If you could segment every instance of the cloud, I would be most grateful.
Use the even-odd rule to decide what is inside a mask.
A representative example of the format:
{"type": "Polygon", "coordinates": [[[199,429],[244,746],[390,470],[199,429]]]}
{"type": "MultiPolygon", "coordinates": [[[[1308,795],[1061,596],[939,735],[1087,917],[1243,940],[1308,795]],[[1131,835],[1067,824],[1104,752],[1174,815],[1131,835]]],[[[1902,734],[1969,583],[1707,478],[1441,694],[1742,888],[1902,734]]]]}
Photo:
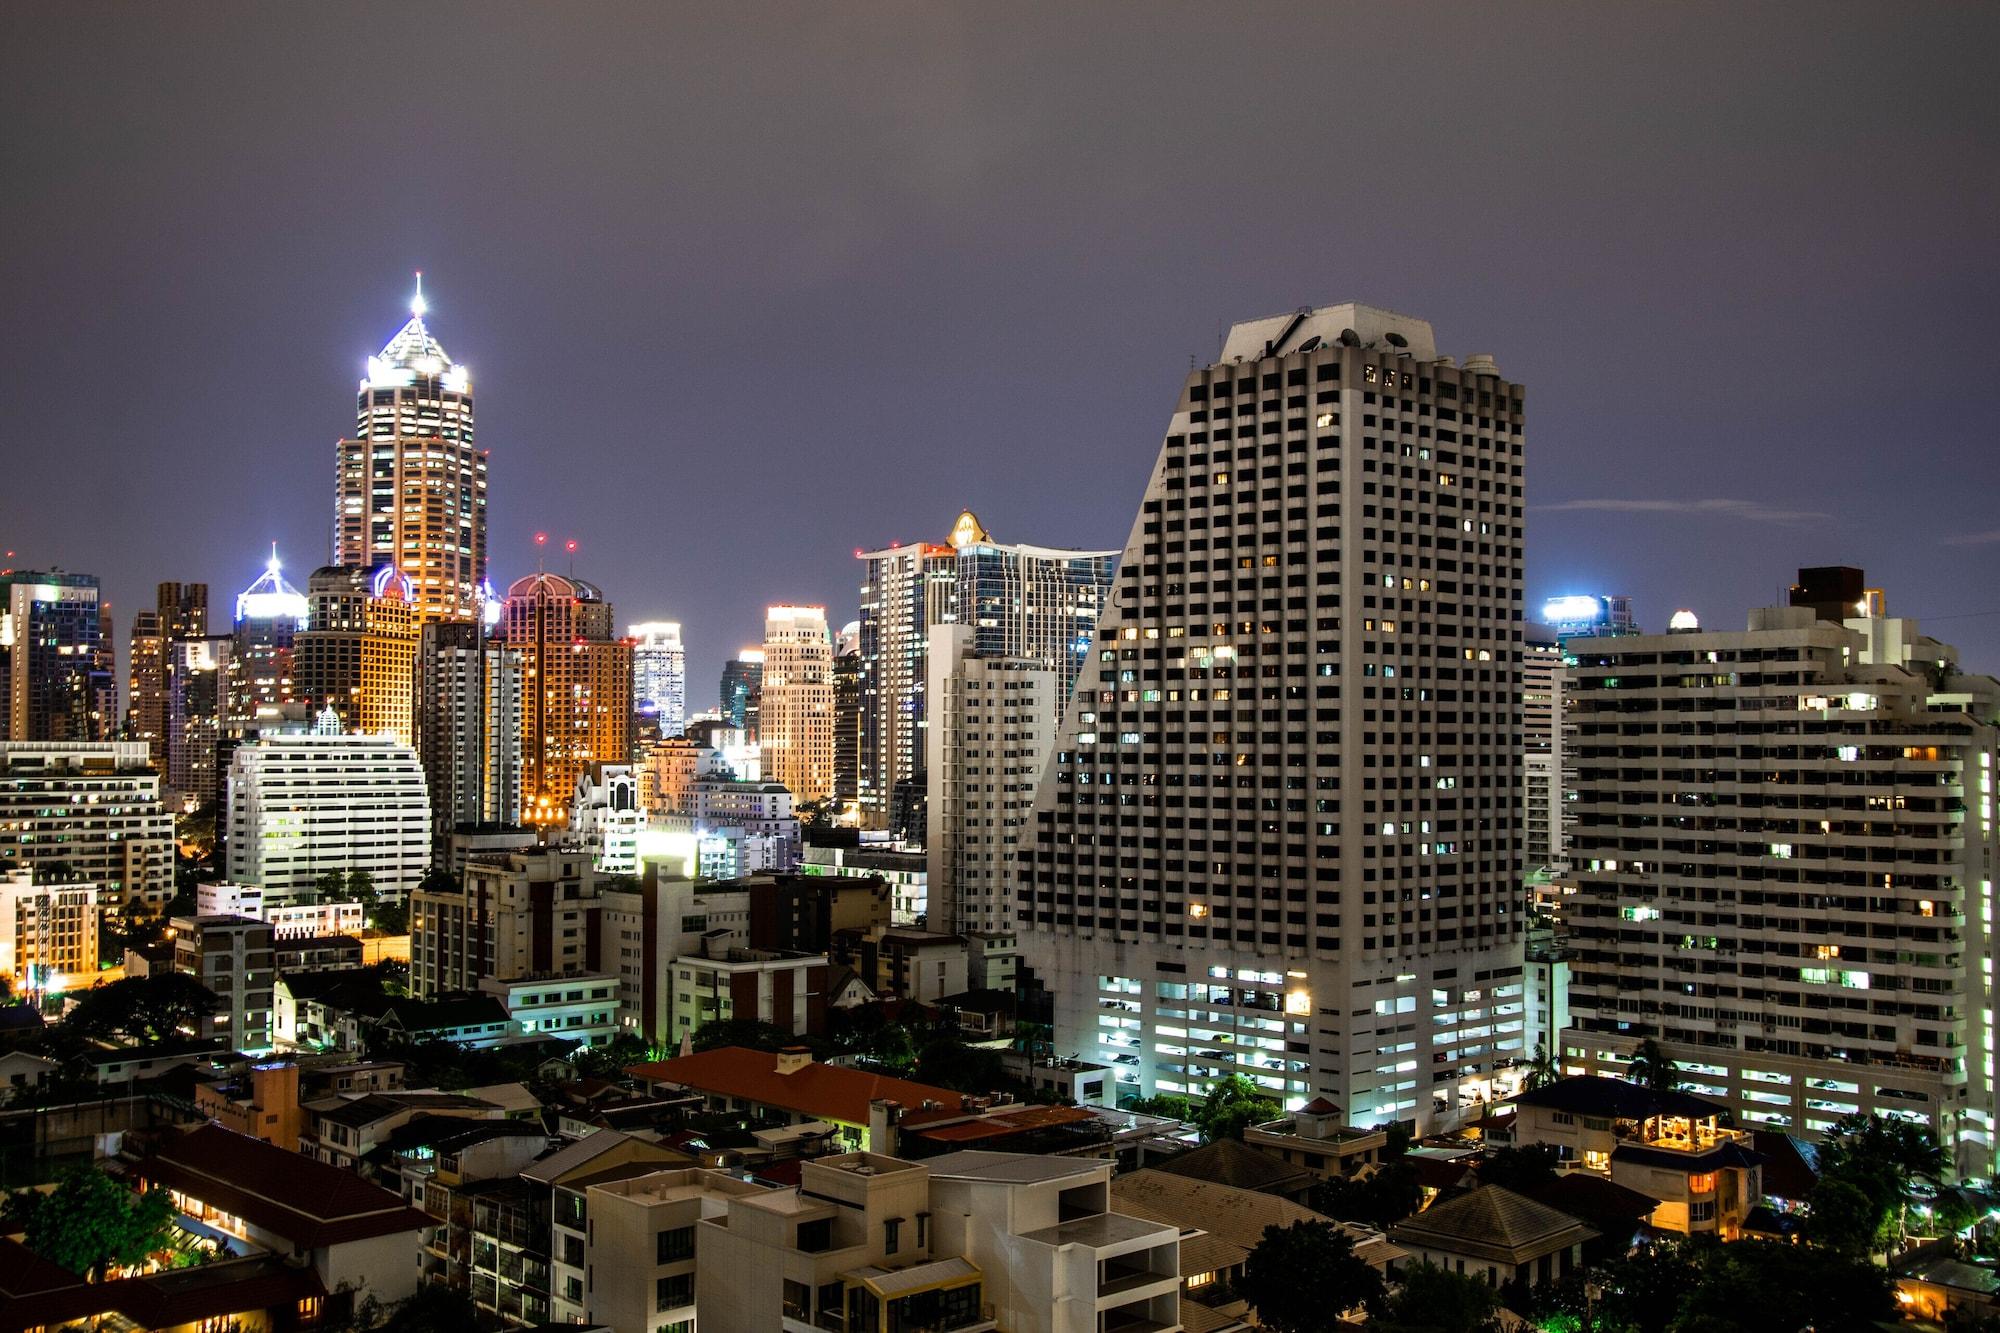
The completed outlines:
{"type": "MultiPolygon", "coordinates": [[[[1781,509],[1758,501],[1728,498],[1713,498],[1692,500],[1603,498],[1573,500],[1534,507],[1546,512],[1662,513],[1733,519],[1760,523],[1795,524],[1829,519],[1830,515],[1825,512],[1781,509]]],[[[1983,539],[2000,540],[2000,532],[1984,535],[1983,539]]]]}
{"type": "Polygon", "coordinates": [[[2000,529],[1991,529],[1983,531],[1943,538],[1944,544],[1956,546],[1970,546],[2000,543],[2000,529]]]}

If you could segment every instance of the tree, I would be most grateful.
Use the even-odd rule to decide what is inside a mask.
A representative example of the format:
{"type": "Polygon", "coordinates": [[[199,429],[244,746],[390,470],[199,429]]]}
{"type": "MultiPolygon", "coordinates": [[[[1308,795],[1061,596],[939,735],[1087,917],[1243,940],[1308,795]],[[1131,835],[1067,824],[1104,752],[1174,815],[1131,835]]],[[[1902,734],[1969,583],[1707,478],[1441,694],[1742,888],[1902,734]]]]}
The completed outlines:
{"type": "Polygon", "coordinates": [[[1653,1038],[1646,1038],[1639,1043],[1628,1066],[1626,1078],[1658,1093],[1678,1091],[1680,1084],[1677,1068],[1653,1038]]]}
{"type": "Polygon", "coordinates": [[[347,878],[340,870],[327,870],[318,873],[313,880],[313,892],[318,901],[325,902],[342,901],[347,878]]]}
{"type": "Polygon", "coordinates": [[[1606,1262],[1598,1274],[1602,1294],[1594,1306],[1608,1328],[1630,1329],[1634,1333],[1666,1333],[1676,1317],[1684,1297],[1699,1279],[1700,1269],[1692,1244],[1661,1241],[1606,1262]]]}
{"type": "Polygon", "coordinates": [[[32,1204],[26,1226],[26,1243],[31,1250],[60,1267],[102,1282],[112,1266],[135,1266],[169,1243],[174,1206],[166,1190],[157,1188],[138,1195],[93,1166],[78,1165],[65,1173],[55,1189],[32,1204]]]}
{"type": "Polygon", "coordinates": [[[606,1043],[600,1046],[584,1046],[572,1053],[568,1059],[579,1077],[621,1078],[626,1067],[649,1060],[653,1053],[646,1040],[635,1032],[618,1032],[606,1043]]]}
{"type": "Polygon", "coordinates": [[[420,1287],[416,1293],[394,1305],[388,1318],[376,1327],[376,1333],[455,1333],[481,1327],[480,1314],[466,1291],[434,1283],[429,1283],[420,1287]]]}
{"type": "Polygon", "coordinates": [[[1240,1139],[1246,1126],[1275,1119],[1280,1113],[1280,1104],[1262,1092],[1256,1084],[1241,1074],[1230,1074],[1215,1084],[1195,1113],[1195,1120],[1204,1143],[1226,1138],[1240,1139]]]}
{"type": "Polygon", "coordinates": [[[1383,1316],[1370,1324],[1371,1333],[1497,1333],[1500,1297],[1483,1279],[1457,1274],[1424,1261],[1402,1270],[1400,1286],[1386,1299],[1383,1316]]]}
{"type": "Polygon", "coordinates": [[[204,1020],[221,1006],[218,998],[189,974],[173,972],[119,980],[78,993],[76,1005],[63,1020],[64,1028],[86,1039],[116,1040],[122,1038],[146,1046],[201,1033],[204,1020]]]}
{"type": "Polygon", "coordinates": [[[1161,1093],[1150,1096],[1138,1098],[1131,1102],[1128,1109],[1138,1114],[1164,1117],[1192,1124],[1196,1116],[1195,1103],[1185,1095],[1172,1093],[1161,1093]]]}
{"type": "Polygon", "coordinates": [[[1770,1330],[1812,1329],[1817,1333],[1870,1333],[1881,1324],[1898,1318],[1887,1272],[1866,1259],[1856,1259],[1825,1248],[1755,1240],[1741,1240],[1703,1249],[1700,1276],[1686,1295],[1673,1333],[1766,1333],[1770,1330]]]}
{"type": "Polygon", "coordinates": [[[1818,1182],[1813,1190],[1803,1234],[1813,1244],[1852,1258],[1864,1257],[1875,1249],[1884,1215],[1860,1187],[1840,1178],[1827,1178],[1818,1182]]]}
{"type": "Polygon", "coordinates": [[[1886,1249],[1900,1233],[1912,1186],[1918,1179],[1936,1185],[1945,1174],[1946,1162],[1937,1141],[1922,1127],[1872,1114],[1844,1115],[1827,1130],[1819,1150],[1820,1183],[1815,1188],[1815,1198],[1828,1181],[1841,1181],[1857,1189],[1869,1201],[1874,1250],[1886,1249]]]}
{"type": "Polygon", "coordinates": [[[1421,1185],[1415,1164],[1399,1156],[1381,1163],[1364,1176],[1330,1178],[1314,1186],[1309,1203],[1315,1210],[1340,1219],[1385,1228],[1415,1213],[1422,1200],[1421,1185]]]}
{"type": "Polygon", "coordinates": [[[1385,1295],[1381,1275],[1355,1253],[1352,1240],[1344,1229],[1324,1221],[1299,1221],[1287,1227],[1267,1226],[1258,1245],[1249,1252],[1235,1290],[1254,1308],[1258,1325],[1274,1333],[1312,1333],[1327,1328],[1334,1315],[1360,1306],[1375,1311],[1385,1295]]]}
{"type": "Polygon", "coordinates": [[[999,1052],[970,1046],[950,1035],[938,1035],[925,1042],[915,1059],[916,1081],[972,1095],[988,1094],[1010,1083],[999,1052]]]}
{"type": "Polygon", "coordinates": [[[787,1047],[805,1044],[799,1037],[772,1024],[752,1019],[733,1018],[711,1020],[696,1029],[692,1042],[693,1050],[697,1052],[732,1046],[774,1052],[787,1047]]]}
{"type": "Polygon", "coordinates": [[[1551,1145],[1536,1143],[1497,1149],[1480,1161],[1477,1168],[1479,1184],[1498,1185],[1517,1193],[1529,1194],[1554,1182],[1556,1178],[1557,1150],[1551,1145]]]}
{"type": "Polygon", "coordinates": [[[1526,1067],[1523,1083],[1524,1090],[1531,1091],[1551,1085],[1559,1080],[1560,1074],[1558,1063],[1545,1044],[1538,1042],[1533,1056],[1526,1067]]]}

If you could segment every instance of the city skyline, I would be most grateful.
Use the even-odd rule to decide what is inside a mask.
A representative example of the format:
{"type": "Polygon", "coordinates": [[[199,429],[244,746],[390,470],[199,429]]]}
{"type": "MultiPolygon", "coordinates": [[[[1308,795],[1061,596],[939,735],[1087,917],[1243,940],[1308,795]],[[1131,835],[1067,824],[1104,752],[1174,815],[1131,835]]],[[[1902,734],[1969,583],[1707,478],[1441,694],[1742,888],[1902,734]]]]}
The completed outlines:
{"type": "MultiPolygon", "coordinates": [[[[714,78],[747,36],[720,15],[661,17],[618,52],[547,16],[487,25],[462,60],[306,118],[262,114],[341,75],[362,11],[231,25],[23,8],[9,14],[7,144],[18,185],[0,211],[17,243],[0,262],[18,314],[4,335],[22,493],[61,493],[63,468],[90,469],[99,522],[74,524],[55,506],[10,506],[0,541],[18,566],[98,574],[124,633],[164,579],[243,587],[274,539],[299,578],[328,553],[325,464],[365,361],[396,330],[420,267],[437,337],[475,373],[492,470],[491,579],[497,588],[536,569],[535,530],[578,541],[574,572],[602,584],[628,615],[686,625],[693,707],[772,602],[823,603],[838,624],[857,609],[851,550],[938,530],[965,507],[999,530],[1093,550],[1117,545],[1152,454],[1156,403],[1223,325],[1339,298],[1425,313],[1535,385],[1539,477],[1529,497],[1528,602],[1583,589],[1628,593],[1649,627],[1683,604],[1717,624],[1773,599],[1798,565],[1849,562],[1913,591],[1940,560],[1990,576],[2000,545],[1977,491],[1954,480],[1981,460],[1978,385],[1925,355],[1894,377],[1857,376],[1849,349],[1885,341],[1980,347],[1993,331],[1992,187],[1954,166],[1992,152],[1991,120],[1971,113],[1995,16],[1954,10],[1924,28],[1854,20],[1799,37],[1777,15],[1686,9],[1602,19],[1528,15],[1504,32],[1366,33],[1339,14],[1311,15],[1286,42],[1158,28],[1119,36],[1107,18],[1065,24],[1063,41],[968,13],[909,16],[893,25],[806,15],[799,50],[839,50],[848,63],[775,53],[762,75],[788,91],[781,109],[714,78]],[[747,476],[798,479],[769,491],[756,542],[726,542],[657,518],[678,496],[727,494],[747,476]],[[1346,181],[1284,165],[1338,149],[1358,113],[1395,148],[1346,181]],[[552,93],[518,101],[483,76],[532,49],[552,93]],[[378,187],[335,218],[324,210],[325,181],[365,175],[378,187]],[[1152,71],[1200,65],[1200,94],[1157,91],[1152,71]],[[181,80],[82,78],[84,58],[111,71],[174,67],[181,80]],[[1327,109],[1265,90],[1339,85],[1327,109]],[[698,130],[662,148],[647,126],[680,122],[698,130]],[[240,90],[227,108],[192,101],[220,82],[240,90]],[[1718,54],[1709,39],[1722,12],[1739,39],[1718,54]],[[1286,150],[1234,155],[1261,134],[1286,150]],[[157,226],[122,225],[141,200],[157,226]],[[1771,74],[1773,44],[1801,54],[1771,74]]],[[[1889,608],[1948,631],[1974,668],[2000,661],[2000,615],[1976,591],[1909,592],[1889,608]]]]}

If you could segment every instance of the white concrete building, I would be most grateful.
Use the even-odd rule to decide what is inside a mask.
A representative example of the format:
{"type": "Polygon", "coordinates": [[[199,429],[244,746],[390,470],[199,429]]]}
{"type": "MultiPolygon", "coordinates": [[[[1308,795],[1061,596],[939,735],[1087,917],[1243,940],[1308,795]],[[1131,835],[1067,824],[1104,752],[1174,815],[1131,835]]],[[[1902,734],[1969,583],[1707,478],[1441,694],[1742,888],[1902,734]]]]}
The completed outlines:
{"type": "Polygon", "coordinates": [[[947,1328],[969,1333],[1099,1333],[1110,1328],[1178,1332],[1179,1228],[1110,1211],[1110,1161],[961,1151],[918,1164],[872,1153],[851,1153],[807,1161],[798,1188],[731,1198],[726,1216],[698,1223],[697,1278],[702,1333],[810,1333],[815,1329],[947,1328]]]}
{"type": "Polygon", "coordinates": [[[1015,925],[1016,860],[1033,810],[1037,786],[1051,756],[1066,701],[1061,665],[1037,658],[982,656],[976,650],[976,627],[948,623],[933,629],[929,648],[929,718],[927,734],[929,929],[951,932],[1011,932],[1015,925]]]}
{"type": "Polygon", "coordinates": [[[366,926],[366,910],[360,901],[307,901],[289,904],[267,903],[262,887],[221,882],[206,882],[196,885],[197,915],[205,917],[222,916],[251,918],[269,924],[273,940],[330,935],[357,935],[366,926]]]}
{"type": "Polygon", "coordinates": [[[802,874],[879,878],[889,883],[891,891],[891,924],[914,925],[927,921],[929,909],[929,858],[926,852],[910,848],[883,835],[863,831],[859,847],[807,846],[798,869],[802,874]]]}
{"type": "Polygon", "coordinates": [[[1523,727],[1525,754],[1523,826],[1526,869],[1556,878],[1566,873],[1569,835],[1565,764],[1567,741],[1564,655],[1552,629],[1531,626],[1522,647],[1523,727]]]}
{"type": "Polygon", "coordinates": [[[137,900],[157,909],[174,895],[174,831],[172,814],[162,800],[160,775],[152,768],[147,742],[48,742],[0,741],[0,871],[63,863],[80,879],[97,885],[108,905],[137,900]]]}
{"type": "Polygon", "coordinates": [[[1439,356],[1428,322],[1352,303],[1237,324],[1215,363],[1190,372],[1180,393],[1036,803],[1019,904],[1023,960],[1056,996],[1055,1048],[1121,1067],[1121,1097],[1167,1091],[1201,1096],[1218,1078],[1241,1073],[1292,1108],[1323,1095],[1348,1122],[1448,1129],[1512,1080],[1521,1048],[1522,847],[1520,834],[1524,395],[1486,356],[1439,356]]]}
{"type": "Polygon", "coordinates": [[[368,872],[377,891],[388,900],[401,901],[419,884],[431,860],[430,810],[425,780],[415,751],[388,738],[354,735],[287,735],[262,738],[233,751],[227,789],[227,873],[233,882],[261,885],[269,903],[286,903],[312,891],[316,877],[327,870],[368,872]]]}
{"type": "Polygon", "coordinates": [[[1849,1112],[1872,1112],[1928,1126],[1967,1175],[1994,1174],[1993,889],[2000,846],[1994,815],[1996,748],[2000,748],[2000,681],[1960,671],[1954,648],[1920,634],[1915,621],[1857,614],[1871,600],[1858,569],[1803,570],[1789,606],[1752,611],[1747,629],[1576,640],[1577,809],[1569,919],[1576,956],[1562,1061],[1572,1073],[1620,1074],[1638,1041],[1652,1037],[1679,1067],[1683,1088],[1731,1108],[1739,1123],[1812,1137],[1849,1112]]]}
{"type": "Polygon", "coordinates": [[[697,1305],[697,1248],[701,1221],[726,1217],[731,1200],[766,1192],[766,1188],[718,1171],[669,1168],[586,1186],[588,1223],[583,1265],[589,1281],[583,1304],[587,1321],[618,1330],[694,1329],[697,1305]]]}
{"type": "Polygon", "coordinates": [[[630,874],[636,871],[639,834],[646,820],[639,804],[639,778],[630,765],[600,764],[579,775],[572,798],[566,840],[591,852],[596,870],[609,874],[630,874]]]}
{"type": "Polygon", "coordinates": [[[556,1037],[593,1046],[604,1045],[619,1032],[619,978],[601,971],[503,979],[488,977],[480,980],[476,989],[499,1000],[522,1034],[539,1037],[556,1037]]]}

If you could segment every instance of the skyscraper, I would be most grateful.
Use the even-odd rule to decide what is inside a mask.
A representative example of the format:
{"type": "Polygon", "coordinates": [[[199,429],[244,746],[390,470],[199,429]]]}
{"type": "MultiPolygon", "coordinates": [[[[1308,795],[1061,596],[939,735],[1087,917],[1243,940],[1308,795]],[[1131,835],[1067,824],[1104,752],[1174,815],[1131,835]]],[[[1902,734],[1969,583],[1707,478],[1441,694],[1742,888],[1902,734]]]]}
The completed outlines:
{"type": "Polygon", "coordinates": [[[1522,573],[1522,388],[1501,379],[1490,357],[1441,358],[1427,322],[1359,305],[1337,305],[1236,325],[1216,363],[1188,374],[1035,805],[1035,843],[1022,865],[1022,954],[1056,995],[1056,1045],[1119,1068],[1120,1095],[1202,1091],[1238,1072],[1293,1107],[1323,1095],[1351,1122],[1449,1125],[1511,1081],[1521,1050],[1520,634],[1522,573]]]}
{"type": "Polygon", "coordinates": [[[369,363],[358,390],[356,438],[340,440],[337,450],[336,562],[373,570],[386,565],[401,570],[414,584],[416,621],[477,618],[486,565],[487,454],[475,448],[472,388],[468,368],[453,363],[423,322],[427,310],[420,277],[409,320],[369,363]]]}
{"type": "Polygon", "coordinates": [[[366,632],[372,582],[369,570],[361,565],[331,565],[314,569],[307,582],[308,627],[294,638],[295,691],[316,717],[325,708],[332,707],[346,730],[358,726],[363,638],[366,632]]]}
{"type": "Polygon", "coordinates": [[[170,739],[168,734],[173,646],[179,640],[207,635],[207,585],[200,583],[163,582],[157,585],[155,609],[135,614],[129,643],[127,717],[127,739],[146,741],[155,768],[165,772],[170,739]]]}
{"type": "Polygon", "coordinates": [[[222,754],[228,708],[230,657],[234,644],[233,635],[182,636],[168,645],[167,699],[166,794],[172,808],[189,813],[221,797],[225,771],[222,754]]]}
{"type": "Polygon", "coordinates": [[[1565,659],[1555,629],[1545,625],[1526,626],[1522,652],[1525,768],[1523,825],[1526,870],[1560,877],[1567,869],[1566,759],[1567,747],[1565,659]]]}
{"type": "Polygon", "coordinates": [[[946,544],[918,543],[859,553],[869,572],[861,590],[860,641],[861,704],[858,797],[863,823],[922,839],[921,801],[910,801],[908,790],[922,791],[927,748],[927,651],[934,626],[962,622],[974,628],[974,650],[982,656],[1040,658],[1059,670],[1064,697],[1082,661],[1116,563],[1117,552],[1080,551],[996,542],[970,510],[959,513],[946,544]],[[904,807],[917,811],[915,827],[898,827],[899,788],[904,807]]]}
{"type": "Polygon", "coordinates": [[[633,727],[631,646],[613,637],[613,609],[599,589],[583,580],[543,572],[517,580],[508,590],[502,623],[506,645],[521,652],[524,683],[521,822],[542,826],[565,821],[578,776],[596,762],[625,763],[630,757],[633,727]]]}
{"type": "Polygon", "coordinates": [[[316,878],[327,871],[366,872],[387,900],[402,901],[419,883],[431,860],[430,811],[421,768],[412,750],[389,739],[373,736],[267,735],[234,749],[226,782],[227,866],[230,882],[262,886],[266,903],[287,904],[314,890],[316,878]]]}
{"type": "Polygon", "coordinates": [[[401,745],[414,746],[414,694],[420,611],[412,579],[386,564],[373,571],[360,648],[360,675],[356,727],[362,734],[393,737],[401,745]]]}
{"type": "Polygon", "coordinates": [[[833,637],[833,670],[835,721],[835,763],[833,796],[838,816],[844,824],[857,821],[861,743],[864,710],[863,668],[859,645],[859,621],[852,621],[845,626],[833,637]]]}
{"type": "Polygon", "coordinates": [[[649,712],[656,719],[660,736],[667,737],[680,735],[684,729],[686,712],[685,659],[681,625],[676,622],[646,622],[628,626],[627,635],[633,642],[635,710],[649,712]]]}
{"type": "MultiPolygon", "coordinates": [[[[1680,1067],[1683,1088],[1733,1107],[1738,1121],[1811,1138],[1848,1113],[1871,1113],[1928,1127],[1962,1174],[1985,1177],[1995,1172],[1993,888],[2000,851],[1993,806],[2000,737],[2000,680],[1961,671],[1954,648],[1921,634],[1915,621],[1864,613],[1859,595],[1818,598],[1804,575],[1790,605],[1752,611],[1745,631],[1709,631],[1684,612],[1670,634],[1594,638],[1573,643],[1577,814],[1571,851],[1575,892],[1566,907],[1576,955],[1562,1062],[1588,1073],[1623,1074],[1639,1041],[1650,1038],[1680,1067]]],[[[1859,570],[1815,570],[1805,575],[1846,575],[1860,592],[1859,570]]]]}
{"type": "Polygon", "coordinates": [[[764,666],[764,649],[758,645],[741,649],[736,657],[725,662],[721,680],[721,712],[730,726],[743,732],[750,743],[757,743],[760,718],[760,703],[764,666]]]}
{"type": "Polygon", "coordinates": [[[98,578],[52,570],[11,572],[0,576],[0,591],[6,598],[0,617],[0,656],[5,658],[4,692],[8,739],[32,741],[91,741],[111,739],[116,728],[116,679],[113,645],[103,634],[98,578]]]}
{"type": "Polygon", "coordinates": [[[926,651],[931,627],[956,620],[957,555],[951,546],[931,543],[900,544],[858,554],[867,572],[861,590],[859,625],[860,685],[859,744],[856,800],[864,827],[889,829],[897,784],[921,773],[924,762],[926,651]]]}
{"type": "Polygon", "coordinates": [[[308,624],[308,599],[283,578],[275,544],[262,574],[235,599],[232,648],[229,657],[227,723],[236,730],[252,725],[261,710],[269,711],[296,701],[294,647],[296,637],[308,624]]]}
{"type": "Polygon", "coordinates": [[[419,659],[416,722],[419,752],[431,801],[433,838],[441,851],[457,826],[511,824],[520,818],[522,809],[523,654],[476,622],[433,622],[422,627],[419,659]]]}
{"type": "Polygon", "coordinates": [[[782,783],[799,802],[822,800],[832,793],[834,761],[834,692],[830,641],[823,607],[771,606],[767,612],[759,719],[764,781],[782,783]]]}

